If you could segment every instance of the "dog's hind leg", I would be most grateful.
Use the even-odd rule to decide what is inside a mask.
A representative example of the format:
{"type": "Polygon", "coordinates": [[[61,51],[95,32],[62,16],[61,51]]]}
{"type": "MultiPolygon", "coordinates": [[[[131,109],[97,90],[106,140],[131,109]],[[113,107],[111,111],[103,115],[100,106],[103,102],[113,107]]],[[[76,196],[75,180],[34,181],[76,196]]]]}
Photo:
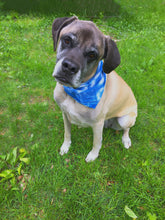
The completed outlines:
{"type": "Polygon", "coordinates": [[[117,120],[122,130],[123,128],[124,132],[122,138],[122,143],[123,143],[125,148],[128,149],[131,145],[131,140],[129,136],[129,132],[130,128],[131,127],[135,124],[136,116],[136,114],[127,114],[129,115],[125,115],[121,117],[117,118],[117,120]]]}
{"type": "Polygon", "coordinates": [[[125,148],[128,149],[129,149],[130,146],[131,148],[131,140],[129,136],[129,132],[130,128],[126,128],[128,129],[124,129],[124,132],[122,138],[122,142],[125,148]]]}
{"type": "Polygon", "coordinates": [[[60,153],[61,155],[66,154],[69,150],[71,143],[71,124],[66,114],[64,113],[63,112],[64,127],[64,141],[60,149],[60,153]]]}

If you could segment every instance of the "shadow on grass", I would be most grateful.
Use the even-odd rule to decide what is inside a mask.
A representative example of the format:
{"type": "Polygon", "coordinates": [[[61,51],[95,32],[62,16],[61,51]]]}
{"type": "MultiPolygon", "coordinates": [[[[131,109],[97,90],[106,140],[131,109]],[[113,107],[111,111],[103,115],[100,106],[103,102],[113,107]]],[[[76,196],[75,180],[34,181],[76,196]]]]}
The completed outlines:
{"type": "Polygon", "coordinates": [[[80,16],[84,16],[93,17],[97,16],[101,13],[102,13],[106,16],[118,16],[120,13],[120,5],[118,4],[113,0],[92,0],[94,1],[86,0],[34,0],[25,0],[27,1],[19,0],[0,0],[0,6],[2,10],[7,12],[10,11],[15,11],[22,14],[27,14],[31,13],[44,14],[48,15],[49,14],[59,15],[63,15],[67,16],[72,14],[73,13],[80,16]]]}

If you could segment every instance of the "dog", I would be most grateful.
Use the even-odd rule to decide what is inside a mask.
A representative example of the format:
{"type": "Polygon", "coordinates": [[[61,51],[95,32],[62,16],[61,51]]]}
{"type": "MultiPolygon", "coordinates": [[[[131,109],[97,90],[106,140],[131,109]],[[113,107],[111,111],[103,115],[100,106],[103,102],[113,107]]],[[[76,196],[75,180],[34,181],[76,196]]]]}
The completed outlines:
{"type": "Polygon", "coordinates": [[[63,155],[68,152],[71,144],[71,123],[75,124],[81,127],[92,127],[93,133],[93,145],[92,149],[88,154],[86,158],[86,162],[94,161],[98,157],[102,142],[102,136],[103,128],[112,128],[116,130],[123,130],[122,143],[127,150],[131,145],[131,140],[129,136],[129,130],[135,123],[137,115],[137,103],[131,88],[126,83],[114,70],[120,63],[120,55],[116,44],[109,36],[105,36],[96,26],[93,22],[89,21],[80,20],[75,16],[72,17],[56,18],[53,23],[52,28],[52,33],[54,45],[54,51],[57,51],[56,60],[56,64],[53,72],[53,76],[57,82],[54,91],[54,99],[62,111],[64,123],[64,141],[60,149],[60,154],[63,155]]]}

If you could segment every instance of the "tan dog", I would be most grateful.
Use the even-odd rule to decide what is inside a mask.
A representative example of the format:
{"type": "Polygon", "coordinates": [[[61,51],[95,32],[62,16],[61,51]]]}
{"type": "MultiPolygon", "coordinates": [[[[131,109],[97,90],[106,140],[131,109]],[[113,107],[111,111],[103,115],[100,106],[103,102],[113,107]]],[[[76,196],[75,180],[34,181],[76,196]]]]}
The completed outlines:
{"type": "MultiPolygon", "coordinates": [[[[52,31],[54,43],[54,51],[57,47],[57,60],[53,74],[57,82],[54,92],[54,98],[57,103],[63,112],[64,126],[65,130],[63,143],[60,150],[60,154],[62,155],[67,153],[71,144],[71,123],[81,126],[90,126],[93,130],[93,147],[86,158],[87,162],[95,160],[98,156],[102,143],[102,137],[103,127],[109,127],[118,130],[124,130],[122,140],[124,147],[128,149],[131,145],[131,141],[129,137],[129,130],[135,123],[137,115],[137,102],[130,87],[126,83],[114,70],[120,63],[120,54],[114,41],[110,39],[110,37],[103,35],[101,31],[90,21],[81,21],[76,16],[69,18],[58,18],[53,21],[52,31]],[[106,73],[106,81],[102,96],[94,108],[85,105],[75,99],[63,89],[65,85],[68,89],[72,88],[75,90],[81,88],[81,85],[85,85],[92,81],[96,74],[101,59],[104,59],[102,75],[106,73]]],[[[91,96],[92,101],[94,96],[91,96]]]]}

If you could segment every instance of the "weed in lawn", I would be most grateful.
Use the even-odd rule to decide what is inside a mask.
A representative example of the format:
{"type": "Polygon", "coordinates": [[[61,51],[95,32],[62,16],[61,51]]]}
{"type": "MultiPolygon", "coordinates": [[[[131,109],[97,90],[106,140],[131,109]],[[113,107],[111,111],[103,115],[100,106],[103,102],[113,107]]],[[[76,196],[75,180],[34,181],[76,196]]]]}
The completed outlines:
{"type": "Polygon", "coordinates": [[[27,182],[28,182],[30,178],[31,177],[24,173],[23,168],[24,164],[29,164],[30,160],[28,157],[24,157],[27,155],[27,151],[23,148],[20,149],[18,155],[18,151],[17,146],[10,151],[11,152],[4,155],[0,155],[0,176],[1,180],[0,181],[1,183],[5,182],[5,190],[10,190],[14,191],[15,190],[19,190],[19,187],[21,187],[23,192],[26,188],[27,182]]]}

